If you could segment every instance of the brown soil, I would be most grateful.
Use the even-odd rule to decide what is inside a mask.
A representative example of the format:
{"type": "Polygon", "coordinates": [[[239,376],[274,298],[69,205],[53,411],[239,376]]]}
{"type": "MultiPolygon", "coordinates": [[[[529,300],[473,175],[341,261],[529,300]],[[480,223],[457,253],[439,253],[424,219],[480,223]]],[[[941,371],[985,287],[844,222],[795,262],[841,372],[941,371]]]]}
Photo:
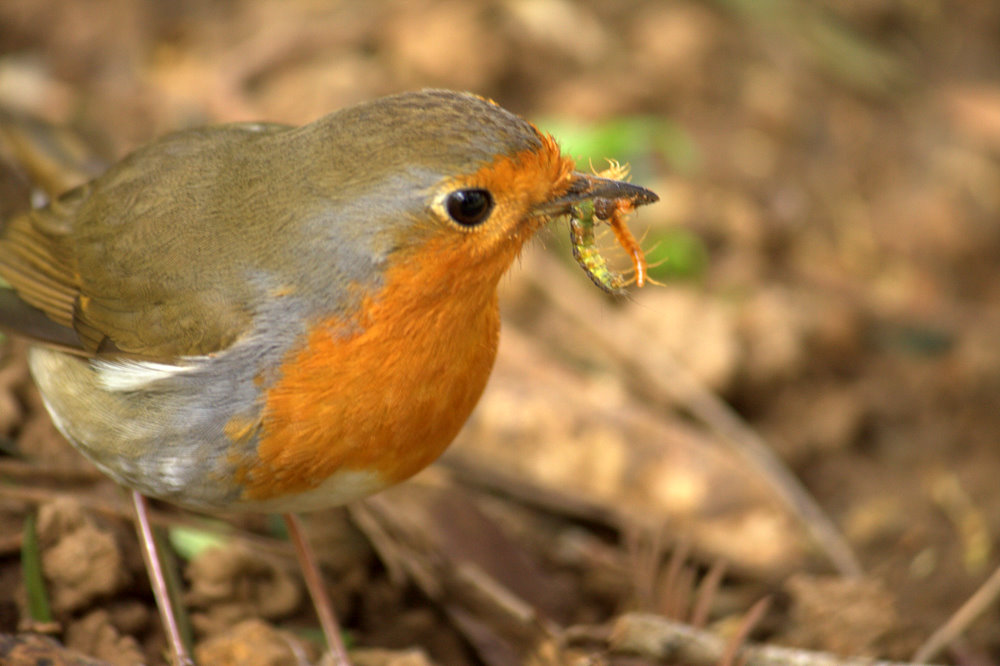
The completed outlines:
{"type": "MultiPolygon", "coordinates": [[[[654,128],[646,138],[619,140],[637,181],[663,198],[630,221],[649,247],[688,232],[705,267],[615,302],[602,297],[568,258],[564,224],[543,233],[503,285],[504,339],[492,382],[471,421],[446,457],[415,480],[353,507],[307,517],[358,664],[692,663],[699,657],[667,657],[635,638],[641,612],[701,625],[724,641],[735,634],[759,599],[771,599],[750,632],[753,643],[906,660],[1000,565],[1000,279],[1000,6],[993,3],[636,0],[623,3],[501,0],[339,3],[277,0],[153,3],[118,0],[7,0],[0,4],[0,105],[75,128],[112,158],[167,130],[211,122],[250,119],[302,123],[345,105],[392,92],[429,86],[472,89],[559,132],[571,123],[600,128],[624,118],[648,117],[654,128]],[[752,435],[760,436],[805,486],[857,554],[864,576],[841,576],[767,477],[733,445],[732,423],[717,398],[732,406],[752,435]],[[714,593],[696,593],[721,561],[727,569],[714,593]]],[[[62,441],[47,418],[26,371],[24,344],[8,339],[0,354],[0,603],[0,661],[88,663],[27,632],[44,630],[78,653],[112,663],[163,662],[164,642],[123,495],[62,441]],[[40,565],[56,625],[33,623],[27,613],[21,551],[27,516],[36,517],[40,565]]],[[[210,522],[158,504],[159,525],[205,529],[221,543],[178,565],[202,664],[279,664],[318,660],[318,632],[286,541],[265,516],[210,522]]],[[[995,601],[938,660],[958,664],[1000,663],[1000,616],[995,601]]],[[[25,202],[26,183],[9,164],[0,169],[0,216],[25,202]]]]}

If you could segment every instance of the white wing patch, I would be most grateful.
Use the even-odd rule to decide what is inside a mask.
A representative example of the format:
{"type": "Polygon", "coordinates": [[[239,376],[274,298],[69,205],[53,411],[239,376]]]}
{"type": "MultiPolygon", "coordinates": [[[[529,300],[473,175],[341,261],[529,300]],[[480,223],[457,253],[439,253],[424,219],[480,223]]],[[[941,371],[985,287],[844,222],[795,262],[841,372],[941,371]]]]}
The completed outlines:
{"type": "Polygon", "coordinates": [[[93,360],[92,363],[98,374],[98,382],[103,389],[114,392],[123,392],[141,390],[158,381],[172,377],[196,369],[196,365],[192,363],[181,365],[123,359],[121,360],[93,360]]]}

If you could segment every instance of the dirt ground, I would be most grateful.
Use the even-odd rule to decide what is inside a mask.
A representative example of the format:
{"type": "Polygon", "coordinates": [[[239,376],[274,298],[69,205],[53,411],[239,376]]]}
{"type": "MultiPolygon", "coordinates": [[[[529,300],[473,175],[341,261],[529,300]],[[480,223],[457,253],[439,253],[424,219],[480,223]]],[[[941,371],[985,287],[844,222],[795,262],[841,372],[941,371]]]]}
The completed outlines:
{"type": "MultiPolygon", "coordinates": [[[[75,128],[97,152],[112,159],[171,129],[227,120],[309,121],[337,108],[384,94],[423,87],[469,88],[551,130],[582,163],[607,157],[630,161],[634,180],[662,196],[630,220],[649,252],[657,282],[618,300],[604,297],[571,261],[564,221],[542,232],[503,284],[504,334],[494,376],[472,419],[446,456],[414,480],[352,507],[306,516],[357,664],[737,664],[729,650],[743,646],[752,663],[847,663],[854,656],[961,664],[1000,664],[1000,612],[992,596],[940,651],[925,644],[1000,566],[1000,57],[1000,4],[987,2],[745,0],[581,2],[566,0],[385,1],[245,0],[172,2],[7,0],[0,4],[0,107],[75,128]]],[[[0,662],[88,663],[38,636],[45,633],[80,654],[115,664],[164,662],[164,642],[123,495],[56,435],[28,378],[22,342],[6,339],[0,362],[0,662]],[[27,600],[32,575],[43,582],[53,622],[43,622],[27,600]]],[[[284,535],[270,517],[206,518],[157,504],[155,518],[170,539],[201,664],[315,664],[319,634],[284,535]]],[[[8,164],[0,174],[0,214],[26,203],[25,182],[8,164]]],[[[608,236],[605,251],[620,266],[627,263],[608,236]]]]}

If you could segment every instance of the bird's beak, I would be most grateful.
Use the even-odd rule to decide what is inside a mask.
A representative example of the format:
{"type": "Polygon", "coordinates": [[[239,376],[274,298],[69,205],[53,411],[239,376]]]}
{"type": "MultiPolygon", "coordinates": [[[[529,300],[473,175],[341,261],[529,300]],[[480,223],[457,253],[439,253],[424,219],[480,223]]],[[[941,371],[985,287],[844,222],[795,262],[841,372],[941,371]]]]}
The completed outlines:
{"type": "Polygon", "coordinates": [[[569,189],[559,197],[545,202],[536,207],[536,213],[553,217],[569,213],[574,204],[582,201],[599,199],[618,200],[626,200],[636,207],[656,202],[660,199],[655,193],[645,188],[622,181],[609,179],[579,172],[572,172],[569,189]]]}

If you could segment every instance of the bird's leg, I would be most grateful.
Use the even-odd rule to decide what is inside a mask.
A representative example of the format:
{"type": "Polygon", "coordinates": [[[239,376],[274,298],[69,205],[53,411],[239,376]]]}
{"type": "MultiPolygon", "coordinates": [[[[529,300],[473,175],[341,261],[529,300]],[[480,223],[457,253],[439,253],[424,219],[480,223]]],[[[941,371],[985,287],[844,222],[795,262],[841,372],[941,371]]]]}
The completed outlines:
{"type": "Polygon", "coordinates": [[[137,522],[137,529],[142,546],[143,555],[162,622],[171,646],[176,666],[194,666],[194,663],[182,638],[170,596],[149,518],[149,508],[147,500],[140,492],[131,491],[137,522]]]}
{"type": "Polygon", "coordinates": [[[295,513],[288,513],[283,516],[298,557],[305,582],[327,641],[330,653],[336,666],[350,666],[350,661],[341,637],[340,628],[324,585],[322,576],[314,552],[310,546],[301,521],[295,513]]]}

